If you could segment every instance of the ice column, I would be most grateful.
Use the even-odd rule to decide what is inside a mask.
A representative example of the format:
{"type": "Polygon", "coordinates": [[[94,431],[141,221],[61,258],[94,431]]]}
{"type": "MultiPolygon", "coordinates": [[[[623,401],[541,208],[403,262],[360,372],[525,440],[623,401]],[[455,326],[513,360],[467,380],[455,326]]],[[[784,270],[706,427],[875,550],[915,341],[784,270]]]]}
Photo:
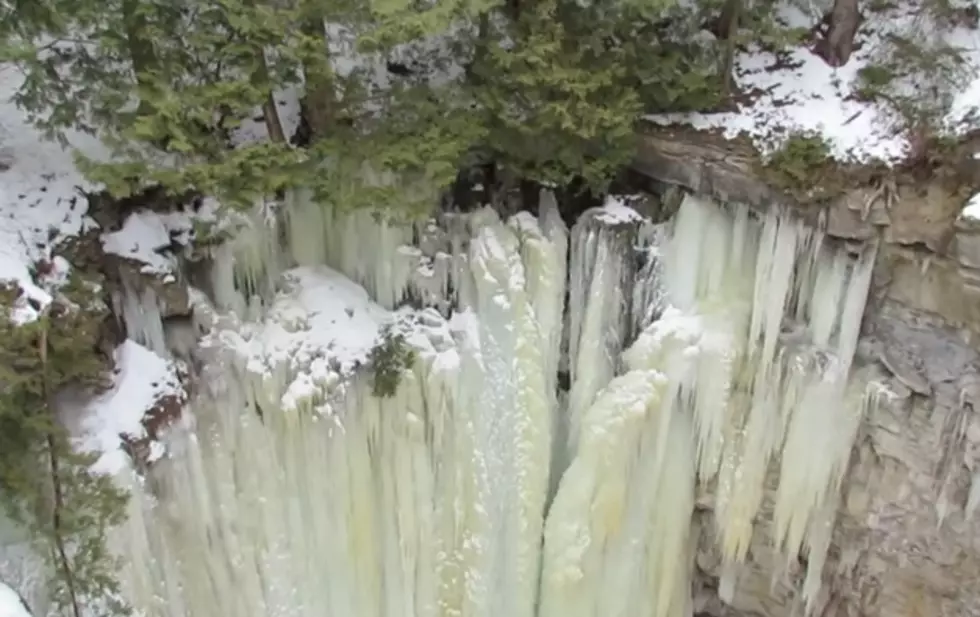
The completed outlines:
{"type": "Polygon", "coordinates": [[[409,279],[418,262],[399,252],[413,241],[413,227],[409,223],[390,220],[390,214],[364,209],[347,212],[315,202],[308,190],[298,190],[289,194],[287,211],[288,225],[288,244],[293,260],[300,265],[327,265],[343,273],[364,287],[376,302],[386,308],[393,309],[403,300],[407,291],[409,279]]]}
{"type": "Polygon", "coordinates": [[[722,552],[729,566],[723,590],[730,589],[738,564],[745,560],[772,461],[780,460],[775,516],[776,542],[792,559],[804,549],[809,551],[811,578],[804,595],[813,600],[827,546],[816,539],[829,526],[827,504],[835,500],[864,406],[860,398],[848,397],[848,381],[874,260],[875,246],[866,246],[854,258],[841,246],[832,246],[791,216],[773,208],[759,222],[743,207],[724,207],[688,196],[679,210],[665,258],[664,274],[668,301],[673,307],[640,338],[656,336],[673,322],[676,327],[697,325],[693,346],[698,368],[683,379],[678,402],[695,421],[699,481],[712,484],[716,494],[716,525],[722,552]]]}
{"type": "Polygon", "coordinates": [[[690,361],[672,366],[673,376],[663,371],[668,349],[677,349],[681,360],[690,343],[681,332],[654,340],[649,337],[636,342],[647,349],[630,354],[627,373],[615,378],[583,415],[576,455],[563,477],[546,523],[540,617],[668,617],[690,612],[691,517],[693,513],[695,478],[693,438],[690,418],[673,407],[677,379],[695,365],[690,361]]]}
{"type": "Polygon", "coordinates": [[[260,347],[286,325],[271,321],[245,341],[238,329],[213,332],[202,352],[213,354],[200,378],[203,390],[167,438],[169,457],[154,464],[145,478],[120,477],[133,490],[129,519],[114,539],[129,567],[122,572],[126,597],[148,617],[324,617],[534,617],[536,604],[554,408],[549,382],[557,362],[564,256],[564,230],[553,221],[543,228],[524,215],[504,224],[490,209],[472,214],[464,263],[471,290],[470,307],[447,322],[434,309],[386,314],[419,354],[390,399],[374,397],[368,376],[330,368],[328,347],[318,356],[266,357],[260,347]]]}
{"type": "Polygon", "coordinates": [[[592,403],[599,391],[607,385],[620,369],[619,357],[628,334],[630,286],[633,268],[633,249],[639,221],[629,220],[617,224],[604,221],[601,208],[584,212],[572,229],[569,281],[567,339],[568,366],[571,385],[567,413],[567,443],[564,467],[576,451],[582,416],[592,403]]]}

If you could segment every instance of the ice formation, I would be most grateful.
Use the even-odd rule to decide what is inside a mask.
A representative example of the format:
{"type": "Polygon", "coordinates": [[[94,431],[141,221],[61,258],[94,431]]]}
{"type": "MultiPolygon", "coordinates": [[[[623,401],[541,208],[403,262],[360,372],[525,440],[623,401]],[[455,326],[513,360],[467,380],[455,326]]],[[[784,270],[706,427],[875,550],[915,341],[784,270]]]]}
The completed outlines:
{"type": "Polygon", "coordinates": [[[259,208],[237,239],[212,251],[211,301],[199,300],[194,314],[202,329],[200,391],[166,438],[168,455],[142,476],[124,470],[117,477],[134,491],[128,520],[113,538],[129,567],[121,572],[125,595],[145,617],[323,617],[672,617],[691,614],[692,518],[698,486],[715,492],[714,525],[727,568],[722,591],[733,590],[760,512],[767,478],[777,478],[771,542],[789,564],[806,554],[809,566],[800,597],[810,605],[818,595],[840,488],[858,426],[876,393],[852,365],[876,247],[835,245],[776,207],[761,217],[738,205],[721,205],[688,195],[671,221],[656,225],[619,207],[588,211],[569,233],[547,192],[538,218],[522,212],[503,222],[490,208],[414,224],[380,220],[369,212],[336,213],[297,193],[283,214],[259,208]],[[377,397],[372,388],[372,352],[386,332],[399,334],[415,354],[390,397],[377,397]],[[567,397],[557,376],[569,371],[567,397]]]}

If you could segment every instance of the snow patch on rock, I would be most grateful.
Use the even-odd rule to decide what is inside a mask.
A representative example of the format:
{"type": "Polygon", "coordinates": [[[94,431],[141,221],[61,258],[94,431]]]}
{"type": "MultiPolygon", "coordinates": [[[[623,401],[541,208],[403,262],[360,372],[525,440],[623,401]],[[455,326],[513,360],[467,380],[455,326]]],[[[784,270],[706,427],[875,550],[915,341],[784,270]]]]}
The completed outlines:
{"type": "Polygon", "coordinates": [[[643,221],[644,219],[638,212],[628,205],[628,197],[613,195],[608,195],[605,199],[604,204],[596,212],[596,217],[605,224],[612,225],[643,221]]]}
{"type": "Polygon", "coordinates": [[[976,193],[966,204],[960,215],[963,218],[975,221],[980,221],[980,193],[976,193]]]}
{"type": "Polygon", "coordinates": [[[159,212],[143,209],[129,215],[119,230],[102,234],[102,246],[105,253],[140,262],[142,274],[171,276],[177,267],[172,250],[173,245],[188,246],[195,238],[195,224],[200,223],[215,225],[228,221],[227,217],[219,220],[219,204],[211,198],[202,201],[198,207],[188,205],[179,211],[159,212]]]}
{"type": "Polygon", "coordinates": [[[262,377],[285,376],[282,404],[284,409],[293,409],[302,401],[330,390],[366,362],[371,351],[378,343],[383,325],[392,322],[393,314],[371,300],[364,288],[337,272],[324,266],[294,268],[283,273],[282,288],[273,301],[262,321],[255,323],[240,323],[235,319],[225,327],[219,326],[206,337],[202,344],[206,346],[219,345],[232,351],[249,372],[262,377]]]}
{"type": "MultiPolygon", "coordinates": [[[[129,464],[129,458],[123,448],[125,438],[137,440],[148,437],[143,421],[146,414],[163,398],[169,396],[183,397],[184,392],[176,371],[177,366],[132,340],[126,340],[114,352],[115,368],[112,387],[106,392],[92,400],[86,405],[81,423],[81,434],[78,438],[78,446],[84,451],[102,453],[93,467],[94,472],[113,475],[129,464]]],[[[151,454],[162,455],[162,448],[151,446],[151,454]]]]}
{"type": "MultiPolygon", "coordinates": [[[[86,181],[76,169],[71,151],[54,142],[46,140],[27,120],[24,114],[4,95],[0,100],[0,282],[18,286],[24,291],[13,317],[20,322],[34,320],[42,308],[51,302],[51,295],[34,283],[30,265],[42,260],[50,260],[52,247],[65,238],[77,235],[96,224],[86,216],[88,204],[82,191],[95,191],[98,187],[86,181]]],[[[70,131],[66,136],[71,147],[79,150],[90,158],[105,160],[109,152],[96,138],[70,131]]],[[[17,92],[24,77],[14,66],[0,64],[0,91],[6,95],[17,92]]]]}

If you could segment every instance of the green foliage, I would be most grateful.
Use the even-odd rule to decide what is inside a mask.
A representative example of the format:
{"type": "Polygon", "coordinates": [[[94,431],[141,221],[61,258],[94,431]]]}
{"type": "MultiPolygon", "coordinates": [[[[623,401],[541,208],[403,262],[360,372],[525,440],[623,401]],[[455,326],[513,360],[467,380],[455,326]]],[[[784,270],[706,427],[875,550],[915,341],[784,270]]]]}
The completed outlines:
{"type": "Polygon", "coordinates": [[[14,99],[49,136],[62,139],[68,128],[97,133],[115,151],[112,161],[79,161],[93,180],[105,182],[116,196],[128,196],[156,182],[178,193],[191,189],[216,196],[232,204],[251,206],[256,197],[291,185],[303,159],[285,143],[246,143],[232,149],[228,135],[253,117],[255,108],[263,104],[274,90],[299,82],[303,35],[296,30],[297,11],[273,9],[273,5],[245,0],[226,0],[202,5],[188,0],[160,3],[137,0],[112,0],[106,5],[92,5],[72,0],[48,0],[60,19],[40,30],[12,32],[0,54],[0,58],[18,62],[27,77],[14,99]]]}
{"type": "Polygon", "coordinates": [[[219,245],[230,239],[232,234],[230,229],[222,226],[216,221],[208,221],[194,218],[192,222],[193,238],[194,247],[206,247],[219,245]]]}
{"type": "MultiPolygon", "coordinates": [[[[213,196],[226,204],[248,209],[259,199],[297,187],[312,188],[320,200],[339,208],[369,207],[411,214],[427,211],[452,182],[468,154],[485,151],[510,176],[563,186],[582,180],[599,190],[633,154],[635,124],[643,113],[713,110],[726,103],[728,80],[719,60],[735,47],[758,46],[774,52],[802,40],[806,32],[780,24],[775,0],[743,3],[731,40],[714,40],[704,28],[722,15],[723,0],[678,3],[674,0],[448,0],[430,3],[413,0],[222,0],[204,4],[194,1],[109,0],[105,5],[78,0],[45,0],[29,6],[18,0],[19,20],[0,19],[0,57],[16,61],[28,76],[14,98],[41,127],[57,138],[69,127],[99,134],[114,150],[112,160],[78,160],[82,170],[117,196],[129,196],[157,183],[174,193],[196,192],[213,196]],[[310,141],[299,149],[278,136],[274,94],[288,88],[300,90],[310,141]],[[262,108],[271,139],[242,140],[239,130],[255,123],[262,108]],[[386,61],[407,59],[415,73],[400,76],[385,70],[386,61]]],[[[916,70],[946,74],[946,65],[915,57],[895,35],[891,63],[920,63],[916,70]]],[[[882,62],[891,79],[866,71],[866,96],[882,96],[906,74],[882,62]]],[[[916,0],[922,3],[950,3],[955,0],[916,0]]]]}
{"type": "Polygon", "coordinates": [[[963,25],[959,23],[969,4],[958,0],[916,0],[899,6],[887,2],[873,8],[879,21],[890,24],[889,30],[880,34],[882,41],[876,48],[872,63],[860,71],[858,78],[858,95],[863,98],[876,101],[891,109],[896,115],[898,128],[920,134],[941,132],[944,117],[951,107],[954,94],[960,89],[964,79],[970,79],[963,54],[967,51],[950,45],[947,41],[949,29],[963,25]]]}
{"type": "Polygon", "coordinates": [[[456,22],[475,19],[501,4],[501,0],[442,0],[438,2],[422,3],[415,0],[368,0],[369,10],[375,26],[371,32],[362,37],[361,44],[374,49],[382,49],[400,43],[406,43],[444,32],[456,22]]]}
{"type": "Polygon", "coordinates": [[[893,71],[888,67],[876,64],[870,64],[859,69],[857,76],[857,93],[860,98],[866,100],[872,100],[884,94],[884,89],[888,87],[896,77],[893,71]]]}
{"type": "Polygon", "coordinates": [[[829,144],[821,135],[810,133],[799,133],[790,136],[779,149],[772,153],[765,162],[761,171],[770,183],[803,201],[819,200],[836,194],[841,188],[840,179],[833,176],[837,166],[831,155],[829,144]]]}
{"type": "Polygon", "coordinates": [[[189,0],[161,3],[144,0],[113,0],[102,6],[78,0],[45,0],[22,26],[10,29],[1,56],[17,61],[28,75],[15,100],[54,138],[71,128],[97,133],[114,149],[112,161],[79,159],[79,165],[92,180],[103,182],[114,196],[129,196],[157,183],[176,193],[191,191],[212,195],[231,205],[250,207],[259,197],[298,186],[312,186],[322,198],[342,207],[388,207],[410,212],[426,210],[454,178],[463,157],[475,149],[492,150],[505,168],[533,179],[564,184],[580,176],[600,187],[632,154],[634,123],[644,108],[703,108],[717,103],[717,79],[710,55],[692,45],[666,42],[659,28],[668,5],[662,0],[632,0],[592,5],[560,0],[521,3],[517,12],[500,0],[453,0],[424,4],[409,0],[373,0],[368,3],[315,0],[223,0],[203,5],[189,0]],[[304,152],[281,141],[229,144],[229,133],[252,118],[274,91],[301,84],[306,77],[305,105],[315,133],[313,146],[304,152]],[[427,63],[429,70],[462,62],[468,71],[451,79],[381,79],[392,83],[380,89],[374,65],[413,46],[425,48],[433,35],[447,40],[447,31],[454,33],[427,63]],[[322,19],[352,31],[366,62],[341,74],[330,61],[322,19]]]}
{"type": "MultiPolygon", "coordinates": [[[[57,293],[56,300],[38,320],[22,325],[13,324],[5,310],[0,317],[0,439],[0,489],[8,516],[32,530],[43,554],[49,556],[53,573],[52,598],[62,612],[69,615],[75,602],[86,607],[91,615],[110,617],[125,614],[126,609],[119,601],[115,574],[119,565],[106,549],[106,536],[109,528],[122,521],[126,496],[107,479],[89,471],[94,457],[75,452],[63,427],[55,420],[54,396],[67,388],[85,391],[102,385],[107,366],[96,350],[103,312],[94,309],[92,290],[76,277],[57,293]]],[[[14,291],[8,291],[3,306],[10,306],[14,291]]]]}
{"type": "Polygon", "coordinates": [[[411,84],[395,84],[383,101],[384,109],[380,118],[363,117],[355,128],[340,128],[316,142],[309,151],[310,160],[321,161],[309,182],[321,202],[339,209],[388,207],[402,213],[423,213],[429,211],[441,192],[455,178],[460,161],[472,144],[480,140],[484,133],[483,127],[472,121],[471,114],[446,97],[445,92],[411,84]]]}
{"type": "Polygon", "coordinates": [[[792,180],[802,183],[808,178],[814,168],[820,168],[830,157],[829,145],[820,134],[800,133],[790,136],[781,147],[772,154],[766,164],[768,168],[777,169],[792,180]]]}
{"type": "Polygon", "coordinates": [[[476,80],[472,90],[487,127],[487,143],[505,167],[533,180],[566,184],[579,175],[594,184],[601,184],[631,156],[633,128],[643,107],[639,95],[628,83],[627,67],[621,49],[606,47],[600,31],[588,36],[575,36],[584,29],[584,22],[575,23],[567,10],[555,1],[534,3],[516,19],[484,34],[472,70],[476,80]],[[501,38],[512,41],[511,45],[494,44],[501,38]]]}
{"type": "Polygon", "coordinates": [[[415,360],[417,354],[408,344],[403,334],[395,333],[390,326],[385,326],[381,333],[381,342],[371,350],[368,360],[373,372],[372,393],[379,398],[388,398],[394,396],[400,382],[403,372],[411,367],[415,360]]]}

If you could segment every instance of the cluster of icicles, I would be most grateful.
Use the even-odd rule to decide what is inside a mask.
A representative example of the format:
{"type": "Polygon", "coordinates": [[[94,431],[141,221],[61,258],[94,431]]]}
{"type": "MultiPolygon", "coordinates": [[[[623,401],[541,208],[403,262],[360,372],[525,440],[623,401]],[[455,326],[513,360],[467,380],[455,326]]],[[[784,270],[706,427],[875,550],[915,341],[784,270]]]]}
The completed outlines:
{"type": "Polygon", "coordinates": [[[169,435],[170,455],[132,485],[129,519],[116,536],[126,564],[122,572],[125,597],[145,617],[679,617],[691,614],[695,500],[699,488],[713,494],[715,535],[725,564],[722,588],[737,586],[737,571],[746,558],[768,477],[777,479],[769,540],[788,565],[806,554],[809,563],[800,596],[810,606],[817,597],[849,454],[863,414],[875,397],[851,368],[874,259],[873,246],[852,255],[783,212],[758,218],[746,208],[687,197],[668,223],[609,218],[602,210],[587,211],[569,233],[547,193],[537,218],[523,212],[504,222],[489,208],[413,228],[380,222],[366,213],[336,214],[294,195],[283,243],[262,224],[223,249],[216,259],[212,294],[219,311],[262,312],[237,289],[269,294],[283,265],[327,264],[365,287],[377,303],[391,310],[407,297],[417,304],[417,358],[391,398],[375,398],[363,375],[327,382],[301,406],[282,409],[286,369],[268,374],[218,359],[202,370],[206,387],[187,415],[194,419],[169,435]],[[559,387],[559,373],[568,371],[568,389],[559,387]]]}

